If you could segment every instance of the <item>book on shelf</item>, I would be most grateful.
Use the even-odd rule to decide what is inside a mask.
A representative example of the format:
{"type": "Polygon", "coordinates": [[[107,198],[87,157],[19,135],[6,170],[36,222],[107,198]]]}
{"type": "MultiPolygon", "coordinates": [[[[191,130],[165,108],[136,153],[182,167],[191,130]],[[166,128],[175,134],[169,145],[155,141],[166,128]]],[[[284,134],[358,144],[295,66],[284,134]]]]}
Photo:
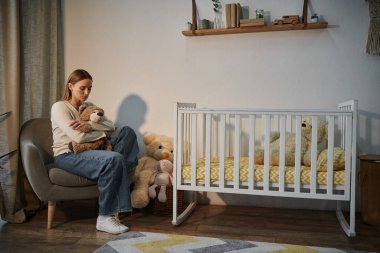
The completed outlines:
{"type": "Polygon", "coordinates": [[[264,26],[264,18],[259,18],[255,19],[241,19],[240,22],[240,27],[244,27],[259,26],[264,26]]]}
{"type": "Polygon", "coordinates": [[[237,16],[236,18],[237,7],[236,3],[232,3],[231,6],[231,17],[230,15],[231,23],[231,27],[233,28],[237,27],[236,24],[236,20],[237,16]]]}
{"type": "Polygon", "coordinates": [[[264,26],[264,24],[249,23],[247,24],[242,24],[239,26],[243,28],[246,27],[257,27],[264,26]]]}
{"type": "Polygon", "coordinates": [[[242,9],[240,4],[238,3],[228,3],[230,4],[225,4],[226,22],[226,28],[236,28],[240,26],[240,20],[242,13],[242,9]]]}
{"type": "Polygon", "coordinates": [[[240,27],[240,19],[242,15],[242,9],[240,3],[237,3],[236,6],[236,27],[240,27]]]}
{"type": "Polygon", "coordinates": [[[226,4],[225,6],[226,22],[226,28],[231,28],[231,4],[226,4]]]}

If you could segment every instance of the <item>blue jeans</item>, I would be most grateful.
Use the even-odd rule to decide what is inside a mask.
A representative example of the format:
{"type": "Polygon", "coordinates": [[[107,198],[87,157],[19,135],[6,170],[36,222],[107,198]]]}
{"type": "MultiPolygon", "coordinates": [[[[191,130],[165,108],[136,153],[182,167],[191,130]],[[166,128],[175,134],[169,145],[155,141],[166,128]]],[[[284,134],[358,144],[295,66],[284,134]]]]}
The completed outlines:
{"type": "Polygon", "coordinates": [[[59,168],[92,180],[97,181],[99,192],[99,215],[111,215],[120,212],[128,212],[132,210],[128,174],[137,165],[138,159],[137,157],[139,149],[135,132],[129,127],[122,127],[115,131],[111,136],[111,140],[113,151],[95,150],[90,150],[75,154],[71,152],[62,154],[54,158],[55,165],[59,168]]]}

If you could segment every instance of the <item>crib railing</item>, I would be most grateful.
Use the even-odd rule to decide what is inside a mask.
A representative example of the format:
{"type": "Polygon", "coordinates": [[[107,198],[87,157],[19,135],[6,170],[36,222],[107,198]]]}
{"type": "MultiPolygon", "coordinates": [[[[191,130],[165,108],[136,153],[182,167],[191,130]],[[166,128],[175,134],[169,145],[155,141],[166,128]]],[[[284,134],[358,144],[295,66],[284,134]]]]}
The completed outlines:
{"type": "Polygon", "coordinates": [[[174,179],[178,190],[204,191],[264,195],[325,199],[350,200],[351,178],[355,176],[356,138],[356,105],[354,100],[339,105],[338,110],[278,110],[222,109],[196,108],[196,104],[177,104],[176,117],[175,159],[175,172],[174,179]],[[306,115],[312,118],[310,184],[302,184],[301,179],[301,130],[302,120],[306,115]],[[327,151],[328,162],[327,167],[327,185],[321,185],[317,183],[317,162],[319,146],[318,141],[318,124],[322,121],[326,121],[328,130],[327,151]],[[285,136],[287,132],[295,133],[295,144],[294,184],[285,183],[285,152],[286,140],[285,136]],[[278,183],[270,183],[270,137],[273,130],[278,131],[280,136],[279,167],[279,174],[278,183]],[[333,150],[337,145],[345,150],[345,177],[343,186],[334,185],[333,150]],[[264,174],[262,182],[255,182],[254,174],[256,166],[255,153],[257,147],[261,147],[264,152],[264,174]],[[225,178],[225,159],[230,156],[234,157],[233,182],[227,182],[225,178]],[[242,156],[248,156],[248,182],[240,182],[240,160],[242,156]],[[219,176],[218,181],[211,181],[210,161],[215,157],[219,159],[219,176]],[[197,161],[200,157],[204,159],[205,173],[203,182],[197,182],[197,161]],[[191,164],[191,178],[189,182],[184,180],[182,174],[182,164],[191,164]]]}

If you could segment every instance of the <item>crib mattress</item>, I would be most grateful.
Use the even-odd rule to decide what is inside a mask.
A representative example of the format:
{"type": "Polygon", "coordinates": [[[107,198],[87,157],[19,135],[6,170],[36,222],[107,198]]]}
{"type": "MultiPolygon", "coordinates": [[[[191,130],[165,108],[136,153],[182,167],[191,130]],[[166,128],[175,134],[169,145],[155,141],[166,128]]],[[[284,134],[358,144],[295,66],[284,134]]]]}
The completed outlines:
{"type": "MultiPolygon", "coordinates": [[[[225,181],[234,181],[234,157],[225,157],[225,181]]],[[[249,157],[240,157],[240,182],[248,182],[248,167],[249,157]]],[[[219,158],[212,158],[210,163],[211,171],[211,182],[217,182],[219,179],[219,158]]],[[[205,181],[205,158],[197,159],[197,181],[205,181]]],[[[294,184],[295,180],[295,168],[292,166],[285,166],[285,183],[290,184],[294,184]]],[[[333,172],[334,185],[344,185],[345,181],[345,170],[337,170],[333,172]]],[[[311,167],[301,166],[301,184],[310,184],[311,167]]],[[[279,166],[270,166],[269,179],[270,183],[279,183],[279,172],[280,174],[279,166]]],[[[255,182],[263,182],[264,174],[264,165],[254,165],[254,178],[255,182]]],[[[191,180],[191,165],[185,163],[182,167],[182,179],[187,180],[191,180]]],[[[327,171],[322,171],[317,173],[317,185],[327,185],[327,171]]]]}

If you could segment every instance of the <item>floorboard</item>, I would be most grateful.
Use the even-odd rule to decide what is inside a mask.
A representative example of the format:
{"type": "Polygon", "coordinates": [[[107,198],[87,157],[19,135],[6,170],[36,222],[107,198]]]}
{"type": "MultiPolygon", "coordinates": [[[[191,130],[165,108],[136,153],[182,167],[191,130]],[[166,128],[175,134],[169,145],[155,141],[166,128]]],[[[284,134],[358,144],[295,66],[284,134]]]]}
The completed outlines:
{"type": "MultiPolygon", "coordinates": [[[[121,220],[133,231],[158,232],[249,240],[268,242],[285,243],[356,250],[379,251],[380,247],[380,228],[363,223],[358,213],[356,221],[357,233],[356,238],[348,238],[342,230],[335,216],[336,212],[272,208],[198,205],[191,217],[178,227],[171,226],[171,215],[153,215],[145,211],[136,211],[121,216],[121,220]]],[[[96,231],[95,224],[97,213],[97,207],[94,200],[84,201],[67,201],[58,203],[52,230],[46,230],[47,213],[46,209],[39,210],[35,215],[29,218],[24,224],[11,224],[0,221],[0,252],[5,253],[32,252],[91,252],[116,236],[96,231]]]]}

